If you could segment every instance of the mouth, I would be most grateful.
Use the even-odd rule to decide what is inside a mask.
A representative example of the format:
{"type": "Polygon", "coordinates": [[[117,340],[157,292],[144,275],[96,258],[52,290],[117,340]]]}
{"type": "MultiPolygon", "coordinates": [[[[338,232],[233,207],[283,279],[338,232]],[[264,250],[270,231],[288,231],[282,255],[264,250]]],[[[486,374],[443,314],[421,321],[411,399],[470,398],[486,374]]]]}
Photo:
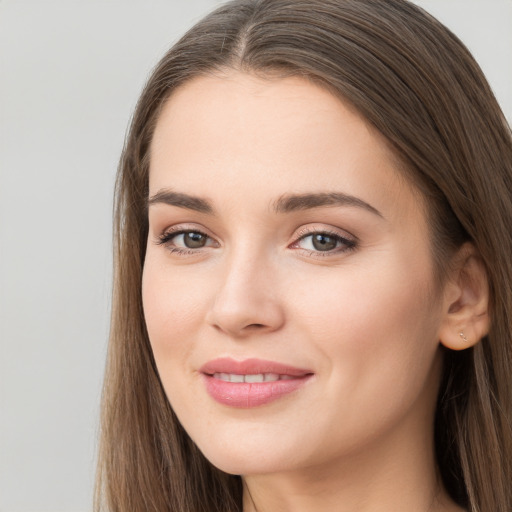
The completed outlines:
{"type": "Polygon", "coordinates": [[[312,371],[275,362],[256,359],[249,359],[242,361],[236,361],[230,358],[222,358],[208,362],[200,369],[208,394],[216,401],[224,405],[241,408],[250,408],[265,405],[300,389],[314,375],[312,371]]]}
{"type": "Polygon", "coordinates": [[[281,375],[274,373],[246,374],[224,373],[214,373],[212,377],[227,382],[240,383],[244,382],[248,383],[252,383],[275,382],[281,380],[290,380],[296,378],[289,375],[281,375]]]}

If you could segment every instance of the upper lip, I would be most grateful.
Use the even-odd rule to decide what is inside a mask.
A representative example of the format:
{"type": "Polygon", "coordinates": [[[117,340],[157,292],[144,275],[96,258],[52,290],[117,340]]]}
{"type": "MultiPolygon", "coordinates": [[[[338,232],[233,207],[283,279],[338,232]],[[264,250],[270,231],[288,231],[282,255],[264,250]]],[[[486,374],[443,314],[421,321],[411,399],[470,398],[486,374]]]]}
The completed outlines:
{"type": "Polygon", "coordinates": [[[210,375],[217,373],[222,373],[244,375],[248,375],[265,374],[270,373],[295,377],[302,377],[314,373],[310,370],[296,367],[272,361],[253,358],[238,361],[228,357],[224,358],[219,358],[209,361],[200,368],[200,372],[210,375]]]}

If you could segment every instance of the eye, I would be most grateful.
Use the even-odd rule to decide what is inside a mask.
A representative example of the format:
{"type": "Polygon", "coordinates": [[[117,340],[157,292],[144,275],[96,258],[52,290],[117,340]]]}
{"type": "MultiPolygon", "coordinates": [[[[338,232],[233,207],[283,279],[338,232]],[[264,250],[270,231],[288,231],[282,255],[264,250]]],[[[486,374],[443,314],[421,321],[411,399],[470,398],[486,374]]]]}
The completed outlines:
{"type": "Polygon", "coordinates": [[[315,231],[301,236],[291,247],[296,248],[303,249],[310,252],[317,253],[338,254],[353,249],[356,245],[355,241],[342,236],[336,233],[319,231],[315,231]]]}
{"type": "Polygon", "coordinates": [[[200,248],[205,246],[207,242],[208,237],[202,233],[190,231],[176,235],[174,235],[172,239],[175,245],[179,246],[183,246],[187,248],[194,249],[200,248]]]}
{"type": "Polygon", "coordinates": [[[216,242],[210,237],[201,231],[193,230],[177,229],[179,230],[171,230],[167,231],[158,237],[157,244],[166,246],[171,252],[184,253],[190,253],[205,247],[216,246],[216,242]]]}

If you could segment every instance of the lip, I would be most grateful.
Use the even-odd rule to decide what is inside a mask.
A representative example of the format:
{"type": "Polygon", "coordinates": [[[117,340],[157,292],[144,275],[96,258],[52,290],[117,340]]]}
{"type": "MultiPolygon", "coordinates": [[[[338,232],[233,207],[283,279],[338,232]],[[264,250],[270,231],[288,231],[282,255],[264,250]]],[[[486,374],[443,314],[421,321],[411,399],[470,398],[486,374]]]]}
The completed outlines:
{"type": "Polygon", "coordinates": [[[224,405],[241,408],[252,408],[270,403],[301,388],[314,375],[311,370],[296,367],[272,361],[257,359],[247,359],[240,362],[230,358],[219,358],[208,362],[199,369],[201,373],[208,393],[213,399],[224,405]],[[230,382],[217,378],[215,374],[227,374],[246,375],[269,374],[276,374],[285,379],[266,382],[230,382]]]}

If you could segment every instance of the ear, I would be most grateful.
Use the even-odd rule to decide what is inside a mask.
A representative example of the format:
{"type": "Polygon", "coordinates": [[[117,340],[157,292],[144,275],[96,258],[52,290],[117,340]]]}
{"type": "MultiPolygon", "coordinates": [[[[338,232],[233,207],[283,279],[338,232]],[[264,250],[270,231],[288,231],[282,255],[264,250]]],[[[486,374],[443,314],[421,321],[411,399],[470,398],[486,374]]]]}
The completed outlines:
{"type": "Polygon", "coordinates": [[[488,333],[489,323],[488,305],[489,301],[489,287],[486,269],[480,256],[473,244],[465,243],[453,257],[450,273],[444,286],[443,311],[443,317],[440,327],[439,338],[441,343],[446,347],[453,350],[462,350],[475,345],[488,333]]]}

